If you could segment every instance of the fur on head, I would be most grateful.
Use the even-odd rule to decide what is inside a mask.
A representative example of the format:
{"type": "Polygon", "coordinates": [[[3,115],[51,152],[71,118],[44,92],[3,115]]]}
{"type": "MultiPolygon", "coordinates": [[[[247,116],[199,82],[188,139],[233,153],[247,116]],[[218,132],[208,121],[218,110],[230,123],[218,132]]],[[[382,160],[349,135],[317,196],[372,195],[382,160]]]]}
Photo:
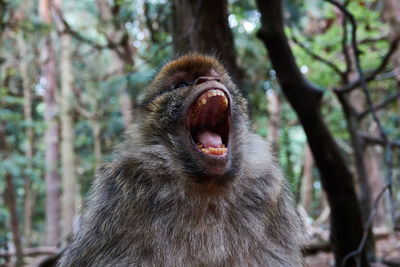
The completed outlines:
{"type": "Polygon", "coordinates": [[[238,170],[238,166],[242,156],[241,144],[248,130],[248,118],[247,103],[225,69],[214,57],[197,54],[188,54],[164,65],[148,88],[137,112],[137,117],[140,121],[140,132],[143,137],[143,145],[159,146],[161,141],[169,158],[173,158],[185,171],[185,175],[200,183],[212,181],[218,183],[224,183],[233,177],[238,170]],[[205,148],[208,144],[211,148],[205,148]]]}

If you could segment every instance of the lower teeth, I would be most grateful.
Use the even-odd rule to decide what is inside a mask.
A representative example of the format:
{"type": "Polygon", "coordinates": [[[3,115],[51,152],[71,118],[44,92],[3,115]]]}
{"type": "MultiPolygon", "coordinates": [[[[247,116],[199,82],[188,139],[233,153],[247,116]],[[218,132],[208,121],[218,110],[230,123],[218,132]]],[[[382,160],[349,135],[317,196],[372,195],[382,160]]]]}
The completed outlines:
{"type": "Polygon", "coordinates": [[[220,148],[216,148],[212,147],[204,148],[202,144],[196,144],[196,145],[199,149],[200,150],[204,153],[208,154],[221,155],[226,154],[227,150],[226,146],[223,143],[220,148]]]}

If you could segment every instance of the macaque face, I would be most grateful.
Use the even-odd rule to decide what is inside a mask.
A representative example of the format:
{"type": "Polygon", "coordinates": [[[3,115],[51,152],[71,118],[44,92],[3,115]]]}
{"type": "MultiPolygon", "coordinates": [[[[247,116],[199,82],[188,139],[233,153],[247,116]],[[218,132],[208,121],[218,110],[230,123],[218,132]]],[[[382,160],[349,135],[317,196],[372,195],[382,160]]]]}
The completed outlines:
{"type": "Polygon", "coordinates": [[[172,151],[179,156],[179,160],[184,166],[196,179],[201,180],[210,175],[214,177],[223,176],[232,171],[232,161],[234,157],[235,149],[233,142],[235,138],[232,134],[240,113],[246,113],[245,102],[241,97],[225,70],[214,58],[194,54],[186,56],[170,62],[163,67],[148,90],[142,105],[147,107],[148,117],[147,124],[158,132],[172,151]],[[243,108],[245,112],[241,112],[238,110],[243,108]]]}

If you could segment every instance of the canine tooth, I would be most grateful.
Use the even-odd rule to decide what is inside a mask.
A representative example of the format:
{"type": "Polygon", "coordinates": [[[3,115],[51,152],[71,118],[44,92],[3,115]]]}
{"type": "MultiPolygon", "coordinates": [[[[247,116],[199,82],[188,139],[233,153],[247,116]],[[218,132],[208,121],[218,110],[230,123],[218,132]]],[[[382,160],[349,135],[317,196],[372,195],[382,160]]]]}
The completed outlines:
{"type": "Polygon", "coordinates": [[[201,100],[201,104],[204,105],[207,103],[206,99],[205,98],[201,100]]]}

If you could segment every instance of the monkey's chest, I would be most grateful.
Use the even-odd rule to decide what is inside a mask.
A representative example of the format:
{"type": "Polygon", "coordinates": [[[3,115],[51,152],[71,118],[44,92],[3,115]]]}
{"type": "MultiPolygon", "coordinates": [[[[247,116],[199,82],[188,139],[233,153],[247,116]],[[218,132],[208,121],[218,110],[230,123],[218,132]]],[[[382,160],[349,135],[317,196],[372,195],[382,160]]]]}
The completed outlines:
{"type": "Polygon", "coordinates": [[[211,217],[205,218],[203,217],[196,220],[184,219],[164,224],[153,225],[153,230],[148,237],[149,243],[146,249],[142,248],[141,258],[150,265],[175,266],[265,266],[264,259],[266,254],[263,248],[265,240],[265,226],[260,222],[254,222],[250,223],[242,221],[234,223],[230,222],[228,217],[223,220],[211,217]]]}

